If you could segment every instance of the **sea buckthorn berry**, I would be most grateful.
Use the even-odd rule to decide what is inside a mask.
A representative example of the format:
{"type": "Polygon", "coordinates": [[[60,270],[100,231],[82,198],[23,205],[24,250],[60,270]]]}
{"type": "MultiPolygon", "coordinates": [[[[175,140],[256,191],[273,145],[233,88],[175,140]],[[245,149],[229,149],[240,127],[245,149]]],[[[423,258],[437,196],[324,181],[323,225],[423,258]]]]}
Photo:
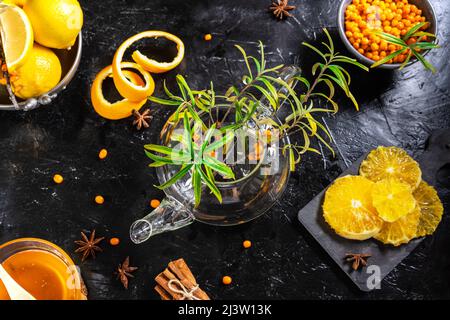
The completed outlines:
{"type": "Polygon", "coordinates": [[[232,283],[232,278],[229,276],[225,276],[222,278],[222,282],[224,285],[228,285],[232,283]]]}
{"type": "Polygon", "coordinates": [[[119,245],[120,241],[120,239],[115,237],[113,238],[111,238],[109,242],[110,242],[110,245],[115,246],[119,245]]]}
{"type": "Polygon", "coordinates": [[[209,41],[212,40],[212,35],[210,34],[206,34],[205,36],[204,34],[204,39],[205,41],[209,41]]]}
{"type": "Polygon", "coordinates": [[[100,205],[104,203],[105,201],[104,197],[100,195],[97,195],[94,200],[95,202],[96,203],[100,205]]]}
{"type": "Polygon", "coordinates": [[[56,184],[60,184],[64,181],[63,177],[59,174],[55,174],[53,178],[53,180],[56,184]]]}
{"type": "Polygon", "coordinates": [[[98,155],[99,159],[104,159],[107,157],[108,151],[106,149],[102,149],[100,150],[98,155]]]}
{"type": "Polygon", "coordinates": [[[160,201],[157,199],[152,199],[150,202],[150,206],[153,208],[157,208],[160,204],[160,201]]]}
{"type": "Polygon", "coordinates": [[[250,248],[252,244],[250,240],[245,240],[243,243],[243,247],[247,249],[248,248],[250,248]]]}

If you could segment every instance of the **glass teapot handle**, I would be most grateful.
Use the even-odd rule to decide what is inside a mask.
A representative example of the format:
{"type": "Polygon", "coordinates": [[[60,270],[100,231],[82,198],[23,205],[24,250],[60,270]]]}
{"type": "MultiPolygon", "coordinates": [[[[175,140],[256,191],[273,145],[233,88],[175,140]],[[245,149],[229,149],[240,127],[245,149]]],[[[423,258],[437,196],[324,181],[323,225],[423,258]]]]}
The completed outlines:
{"type": "Polygon", "coordinates": [[[194,217],[192,213],[187,210],[185,206],[172,197],[168,196],[162,200],[159,206],[149,214],[143,218],[135,221],[130,228],[130,237],[133,242],[137,244],[144,242],[154,235],[165,232],[175,230],[188,225],[194,221],[194,217]]]}

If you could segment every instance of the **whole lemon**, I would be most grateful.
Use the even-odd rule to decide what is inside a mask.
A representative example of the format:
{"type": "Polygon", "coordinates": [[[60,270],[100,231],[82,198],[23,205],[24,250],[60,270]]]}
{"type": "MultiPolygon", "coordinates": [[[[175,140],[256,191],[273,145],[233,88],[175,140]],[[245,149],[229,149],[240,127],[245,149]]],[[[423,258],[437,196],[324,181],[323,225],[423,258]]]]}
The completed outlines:
{"type": "Polygon", "coordinates": [[[24,4],[26,0],[5,0],[3,1],[6,5],[7,4],[17,5],[22,7],[24,4]]]}
{"type": "Polygon", "coordinates": [[[78,0],[27,0],[23,8],[30,20],[33,27],[35,41],[44,46],[57,49],[67,49],[73,45],[83,25],[83,13],[78,0]]]}
{"type": "Polygon", "coordinates": [[[24,65],[15,70],[11,77],[12,87],[15,95],[20,98],[25,99],[39,96],[53,89],[60,81],[62,71],[60,61],[54,52],[50,49],[41,46],[35,43],[29,57],[24,65]]]}

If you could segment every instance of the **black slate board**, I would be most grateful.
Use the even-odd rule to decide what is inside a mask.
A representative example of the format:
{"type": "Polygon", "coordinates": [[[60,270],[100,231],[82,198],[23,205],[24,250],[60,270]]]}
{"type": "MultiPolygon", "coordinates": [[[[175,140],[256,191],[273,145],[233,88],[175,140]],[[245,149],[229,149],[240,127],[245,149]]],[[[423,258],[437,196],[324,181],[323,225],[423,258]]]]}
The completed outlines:
{"type": "MultiPolygon", "coordinates": [[[[424,238],[416,239],[407,244],[396,247],[384,245],[373,239],[361,241],[348,240],[337,235],[329,226],[325,221],[322,215],[322,209],[323,197],[326,189],[319,194],[298,213],[298,219],[338,265],[357,286],[361,291],[370,291],[377,288],[383,278],[388,274],[406,257],[414,250],[424,238]],[[373,255],[368,260],[367,268],[357,271],[353,271],[350,263],[346,262],[344,258],[347,253],[364,253],[373,255]]],[[[429,137],[427,148],[418,160],[422,170],[422,179],[435,186],[436,180],[449,180],[448,176],[442,177],[443,169],[450,165],[450,129],[436,131],[429,137]]],[[[355,162],[344,172],[339,176],[352,175],[357,175],[361,162],[366,158],[367,154],[355,162]]]]}

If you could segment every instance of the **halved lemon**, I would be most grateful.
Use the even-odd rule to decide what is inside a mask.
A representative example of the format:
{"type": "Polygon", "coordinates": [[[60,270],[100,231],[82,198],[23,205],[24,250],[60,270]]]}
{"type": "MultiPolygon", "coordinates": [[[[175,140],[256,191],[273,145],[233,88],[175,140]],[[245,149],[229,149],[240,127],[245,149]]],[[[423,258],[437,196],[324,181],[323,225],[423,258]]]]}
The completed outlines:
{"type": "Polygon", "coordinates": [[[407,243],[411,240],[416,237],[416,231],[418,226],[421,213],[419,208],[417,205],[414,210],[405,216],[400,218],[394,222],[385,222],[381,230],[378,234],[374,235],[374,238],[380,241],[385,244],[390,244],[396,246],[407,243]]]}
{"type": "Polygon", "coordinates": [[[323,214],[326,221],[335,231],[336,233],[345,238],[357,240],[364,240],[372,237],[380,231],[383,225],[383,220],[379,217],[375,208],[373,207],[371,193],[374,183],[366,178],[359,176],[351,176],[350,175],[338,179],[329,187],[325,194],[325,198],[323,206],[323,214]]]}
{"type": "Polygon", "coordinates": [[[417,188],[421,180],[421,171],[418,163],[407,154],[403,149],[396,147],[385,147],[381,146],[376,149],[371,151],[367,157],[362,163],[360,167],[360,175],[361,175],[375,182],[389,178],[395,178],[410,185],[413,191],[417,188]]]}
{"type": "Polygon", "coordinates": [[[414,192],[413,194],[420,209],[421,214],[418,227],[416,232],[416,236],[419,237],[432,234],[436,229],[442,218],[443,212],[443,206],[436,191],[433,187],[422,181],[419,186],[414,192]]]}
{"type": "Polygon", "coordinates": [[[33,30],[30,22],[24,11],[19,7],[11,5],[6,7],[0,17],[0,22],[3,27],[3,32],[2,37],[5,50],[5,56],[8,69],[11,72],[24,65],[30,54],[33,47],[34,38],[33,37],[33,30]]]}
{"type": "Polygon", "coordinates": [[[126,40],[118,49],[115,54],[112,65],[114,82],[117,89],[121,95],[131,101],[140,101],[152,95],[154,88],[154,82],[144,77],[146,82],[145,86],[138,86],[130,82],[124,75],[120,66],[126,50],[134,43],[144,38],[154,38],[163,37],[176,43],[178,51],[177,55],[173,61],[168,63],[156,61],[147,57],[138,51],[133,52],[132,57],[134,61],[147,71],[156,73],[160,73],[168,71],[174,68],[180,64],[184,57],[184,44],[179,38],[172,34],[166,32],[154,30],[156,31],[146,31],[135,35],[126,40]]]}
{"type": "Polygon", "coordinates": [[[395,179],[385,179],[375,183],[372,189],[372,197],[373,205],[382,219],[387,222],[393,222],[413,211],[416,206],[416,202],[413,196],[411,188],[408,184],[395,179]]]}
{"type": "MultiPolygon", "coordinates": [[[[122,119],[131,116],[134,109],[138,111],[147,101],[146,98],[137,102],[130,101],[126,98],[120,101],[113,103],[106,100],[104,96],[102,86],[105,79],[112,76],[112,66],[108,66],[98,73],[91,88],[91,101],[96,112],[101,116],[107,119],[114,120],[122,119]]],[[[122,70],[124,76],[132,83],[137,86],[142,86],[144,83],[139,75],[129,70],[122,70]]],[[[135,63],[127,62],[123,62],[120,68],[137,69],[138,67],[135,63]]]]}

